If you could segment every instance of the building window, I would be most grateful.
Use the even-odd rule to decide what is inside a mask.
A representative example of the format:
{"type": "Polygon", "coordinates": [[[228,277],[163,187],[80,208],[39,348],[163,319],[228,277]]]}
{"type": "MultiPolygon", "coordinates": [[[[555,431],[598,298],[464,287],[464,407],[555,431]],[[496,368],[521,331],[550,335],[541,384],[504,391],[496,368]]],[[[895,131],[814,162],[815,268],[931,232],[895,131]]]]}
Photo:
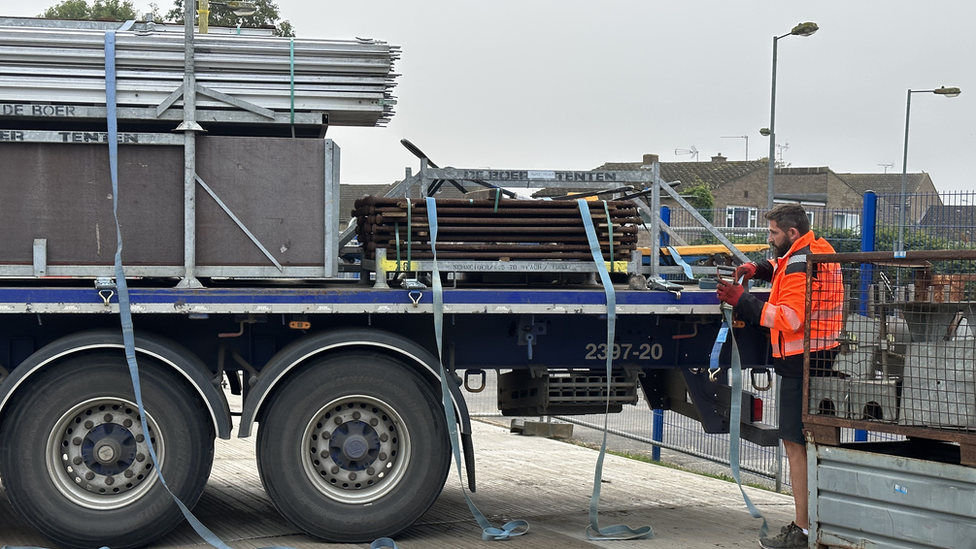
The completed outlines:
{"type": "Polygon", "coordinates": [[[749,228],[757,228],[758,209],[753,207],[726,206],[726,227],[749,228]]]}
{"type": "Polygon", "coordinates": [[[834,229],[854,230],[859,228],[860,224],[860,215],[857,213],[853,213],[835,212],[833,215],[833,220],[832,225],[834,229]]]}

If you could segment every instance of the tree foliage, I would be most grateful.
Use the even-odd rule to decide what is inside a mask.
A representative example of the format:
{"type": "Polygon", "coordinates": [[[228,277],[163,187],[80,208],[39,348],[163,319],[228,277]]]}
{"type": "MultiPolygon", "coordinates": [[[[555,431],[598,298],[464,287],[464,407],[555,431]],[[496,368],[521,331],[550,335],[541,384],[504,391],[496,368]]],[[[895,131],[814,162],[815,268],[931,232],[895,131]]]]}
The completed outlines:
{"type": "Polygon", "coordinates": [[[137,13],[130,0],[95,0],[91,5],[85,0],[64,0],[56,5],[48,8],[38,17],[57,19],[93,20],[114,21],[124,21],[138,18],[137,13]]]}
{"type": "MultiPolygon", "coordinates": [[[[281,19],[278,6],[273,0],[253,0],[256,10],[253,15],[242,17],[235,15],[231,9],[221,3],[210,1],[209,25],[214,26],[236,27],[239,23],[244,27],[275,26],[274,35],[288,37],[295,36],[293,28],[289,21],[281,19]]],[[[174,0],[174,6],[166,15],[166,20],[184,23],[185,8],[184,0],[174,0]]]]}
{"type": "Polygon", "coordinates": [[[695,179],[688,188],[682,190],[682,196],[707,220],[713,224],[714,197],[708,183],[696,176],[695,179]]]}
{"type": "MultiPolygon", "coordinates": [[[[124,21],[141,18],[140,13],[135,9],[131,0],[95,0],[90,5],[89,0],[63,0],[59,3],[46,9],[39,17],[57,19],[124,21]]],[[[274,35],[290,37],[295,35],[291,22],[281,19],[278,6],[273,0],[253,0],[256,10],[254,14],[246,17],[239,17],[220,0],[210,3],[209,23],[213,26],[222,26],[235,27],[239,24],[246,27],[275,26],[274,35]]],[[[174,7],[165,14],[165,20],[172,21],[182,24],[184,20],[184,0],[174,0],[174,7]]],[[[156,3],[150,3],[148,13],[152,13],[156,22],[164,19],[156,3]]]]}

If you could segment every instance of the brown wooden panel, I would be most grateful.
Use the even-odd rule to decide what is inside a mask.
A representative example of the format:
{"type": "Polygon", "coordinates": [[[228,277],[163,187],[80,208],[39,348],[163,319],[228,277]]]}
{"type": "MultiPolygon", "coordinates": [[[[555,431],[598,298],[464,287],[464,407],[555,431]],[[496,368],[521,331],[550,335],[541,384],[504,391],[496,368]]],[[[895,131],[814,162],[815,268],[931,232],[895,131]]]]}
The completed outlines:
{"type": "MultiPolygon", "coordinates": [[[[324,166],[325,142],[321,140],[299,140],[276,138],[204,137],[198,139],[197,173],[248,229],[283,266],[322,265],[324,261],[324,166]]],[[[273,265],[233,221],[202,188],[197,188],[197,264],[204,266],[245,265],[268,266],[273,265]]]]}
{"type": "MultiPolygon", "coordinates": [[[[113,205],[107,146],[25,143],[1,143],[0,148],[0,230],[4,236],[0,241],[0,262],[7,264],[29,264],[32,260],[32,243],[35,238],[47,238],[48,264],[109,265],[113,263],[117,240],[112,210],[113,205]]],[[[119,158],[119,212],[124,238],[123,261],[128,264],[182,265],[182,149],[177,147],[151,146],[120,147],[119,158]]]]}

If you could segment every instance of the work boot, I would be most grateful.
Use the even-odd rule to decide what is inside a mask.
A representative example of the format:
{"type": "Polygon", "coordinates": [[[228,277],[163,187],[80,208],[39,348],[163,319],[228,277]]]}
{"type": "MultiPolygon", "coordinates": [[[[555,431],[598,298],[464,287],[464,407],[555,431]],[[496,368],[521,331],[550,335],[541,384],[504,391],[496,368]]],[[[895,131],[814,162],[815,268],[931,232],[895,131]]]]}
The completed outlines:
{"type": "Polygon", "coordinates": [[[791,524],[781,530],[780,534],[771,538],[768,537],[760,539],[760,546],[764,549],[806,549],[808,546],[808,537],[796,524],[791,522],[791,524]]]}

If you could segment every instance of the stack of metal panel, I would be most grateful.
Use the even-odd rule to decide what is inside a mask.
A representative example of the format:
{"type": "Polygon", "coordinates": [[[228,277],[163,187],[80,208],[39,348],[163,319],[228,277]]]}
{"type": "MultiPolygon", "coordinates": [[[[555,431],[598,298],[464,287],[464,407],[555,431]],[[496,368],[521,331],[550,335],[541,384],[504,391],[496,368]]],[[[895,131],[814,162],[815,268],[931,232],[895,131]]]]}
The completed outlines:
{"type": "MultiPolygon", "coordinates": [[[[437,199],[438,234],[436,244],[438,259],[493,260],[591,260],[592,256],[578,206],[575,201],[437,199]]],[[[388,258],[407,261],[432,258],[429,224],[425,202],[419,199],[370,197],[356,200],[354,214],[357,220],[358,239],[363,248],[366,259],[374,259],[376,249],[386,249],[388,258]]],[[[637,243],[639,215],[636,207],[632,201],[587,202],[604,258],[609,261],[629,261],[637,243]]]]}
{"type": "MultiPolygon", "coordinates": [[[[195,35],[194,71],[198,85],[277,113],[328,113],[328,125],[371,126],[387,124],[393,114],[394,63],[399,57],[399,47],[375,40],[336,40],[220,35],[195,35]]],[[[6,102],[42,103],[105,107],[104,33],[100,30],[0,27],[0,96],[6,102]]],[[[118,105],[122,107],[156,108],[184,83],[184,37],[176,33],[118,32],[116,50],[118,105]]],[[[236,108],[215,98],[199,95],[197,108],[218,110],[236,108]]],[[[180,108],[179,100],[172,107],[180,108]]]]}

